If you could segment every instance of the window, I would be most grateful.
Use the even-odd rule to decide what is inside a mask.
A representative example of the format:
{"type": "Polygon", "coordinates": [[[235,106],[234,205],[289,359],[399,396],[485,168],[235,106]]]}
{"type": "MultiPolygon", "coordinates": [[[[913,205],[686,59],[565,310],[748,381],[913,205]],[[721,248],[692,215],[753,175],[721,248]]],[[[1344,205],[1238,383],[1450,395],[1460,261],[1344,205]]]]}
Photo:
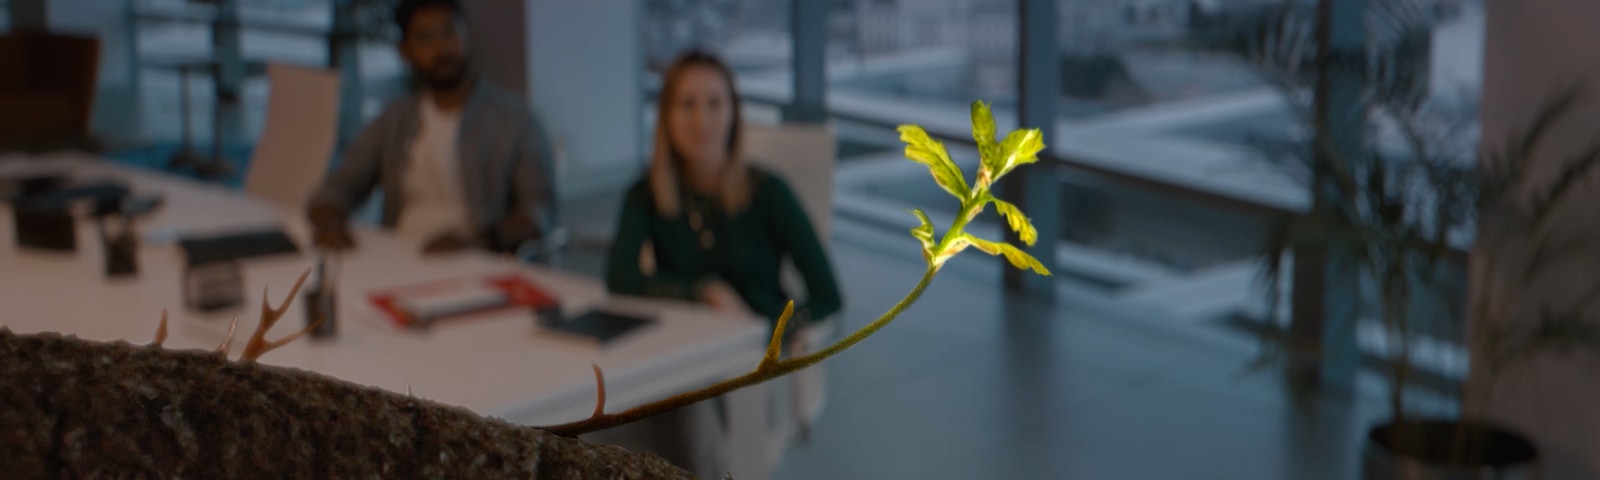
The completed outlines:
{"type": "MultiPolygon", "coordinates": [[[[1033,169],[1034,174],[1060,174],[1064,200],[1058,212],[1063,223],[1061,280],[1183,307],[1181,296],[1160,296],[1154,288],[1180,288],[1188,282],[1236,282],[1217,291],[1251,292],[1253,276],[1226,273],[1248,271],[1270,222],[1261,212],[1305,208],[1308,190],[1257,159],[1251,143],[1260,138],[1290,139],[1302,133],[1281,95],[1249,59],[1228,48],[1285,12],[1304,24],[1314,19],[1315,3],[1309,0],[1057,0],[1061,87],[1057,96],[1029,101],[1054,103],[1058,120],[1051,152],[1083,168],[1033,169]]],[[[849,0],[830,2],[827,75],[830,106],[840,139],[837,207],[854,219],[897,232],[905,228],[904,208],[927,208],[937,217],[942,204],[954,208],[918,167],[902,159],[895,125],[914,122],[951,138],[947,143],[970,170],[976,154],[959,146],[968,129],[967,105],[975,99],[990,102],[1002,131],[1016,127],[1019,21],[1016,0],[849,0]]],[[[654,47],[668,52],[693,43],[720,49],[737,67],[747,100],[778,105],[787,100],[789,43],[788,0],[653,1],[647,22],[654,47]]],[[[1382,69],[1388,77],[1419,76],[1423,91],[1445,103],[1468,105],[1476,103],[1483,14],[1478,2],[1400,0],[1368,3],[1371,39],[1379,48],[1410,52],[1413,70],[1382,69]],[[1393,36],[1384,15],[1419,15],[1438,22],[1422,38],[1393,36]]],[[[1248,293],[1189,309],[1199,316],[1220,304],[1249,302],[1248,293]]],[[[1452,109],[1470,118],[1472,108],[1452,109]]]]}

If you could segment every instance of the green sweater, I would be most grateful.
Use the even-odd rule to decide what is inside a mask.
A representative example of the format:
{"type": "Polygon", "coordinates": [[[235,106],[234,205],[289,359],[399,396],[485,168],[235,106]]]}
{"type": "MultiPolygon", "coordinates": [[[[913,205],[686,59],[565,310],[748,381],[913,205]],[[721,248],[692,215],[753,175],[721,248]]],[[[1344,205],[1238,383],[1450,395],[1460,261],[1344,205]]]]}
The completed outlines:
{"type": "Polygon", "coordinates": [[[752,166],[752,199],[748,207],[730,217],[710,198],[684,193],[683,214],[668,219],[657,213],[647,178],[639,180],[627,193],[609,256],[606,281],[611,293],[696,301],[701,282],[720,278],[733,287],[752,310],[775,323],[789,300],[797,302],[792,327],[833,315],[840,310],[842,300],[828,255],[817,237],[810,220],[794,193],[781,178],[752,166]],[[803,276],[808,297],[803,301],[784,291],[780,281],[781,266],[787,256],[803,276]],[[646,239],[653,245],[656,272],[647,276],[639,267],[640,254],[646,239]],[[697,233],[689,213],[697,210],[702,233],[697,233]],[[705,236],[710,236],[710,247],[705,247],[705,236]]]}

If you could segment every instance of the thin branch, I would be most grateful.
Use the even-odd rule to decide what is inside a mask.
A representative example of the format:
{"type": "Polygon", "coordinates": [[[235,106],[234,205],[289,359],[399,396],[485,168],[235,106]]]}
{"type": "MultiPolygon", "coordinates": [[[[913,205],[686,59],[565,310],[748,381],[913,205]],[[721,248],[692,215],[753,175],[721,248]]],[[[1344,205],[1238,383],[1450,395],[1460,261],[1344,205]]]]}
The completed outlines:
{"type": "Polygon", "coordinates": [[[284,315],[312,270],[308,268],[298,279],[285,299],[275,310],[268,304],[266,287],[264,289],[261,320],[248,342],[245,350],[241,357],[241,361],[252,362],[271,350],[281,347],[301,337],[319,326],[326,318],[320,317],[306,328],[276,341],[269,342],[265,340],[265,333],[284,315]]]}
{"type": "MultiPolygon", "coordinates": [[[[573,437],[626,424],[723,395],[729,392],[788,374],[813,365],[858,343],[889,324],[921,296],[940,269],[936,266],[929,266],[920,280],[909,294],[879,318],[845,338],[824,349],[804,356],[776,362],[766,369],[758,368],[751,372],[700,390],[688,392],[613,414],[594,416],[588,419],[564,424],[537,428],[562,436],[573,437]]],[[[786,309],[786,313],[792,313],[792,309],[786,309]]]]}

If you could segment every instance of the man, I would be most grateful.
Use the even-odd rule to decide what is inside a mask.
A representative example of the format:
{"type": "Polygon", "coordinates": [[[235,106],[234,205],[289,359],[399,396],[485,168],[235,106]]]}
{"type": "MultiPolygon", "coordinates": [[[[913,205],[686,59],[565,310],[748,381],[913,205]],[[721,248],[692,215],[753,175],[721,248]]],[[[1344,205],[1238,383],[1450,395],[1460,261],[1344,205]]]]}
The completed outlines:
{"type": "Polygon", "coordinates": [[[508,253],[529,242],[539,239],[554,226],[555,216],[550,147],[539,122],[523,99],[478,79],[470,67],[463,9],[456,0],[402,0],[394,12],[402,36],[397,48],[420,86],[415,92],[392,103],[352,141],[341,164],[310,201],[309,210],[318,246],[339,251],[355,247],[348,226],[349,213],[360,206],[377,186],[383,189],[382,225],[400,234],[424,240],[423,253],[440,253],[475,247],[508,253]]]}

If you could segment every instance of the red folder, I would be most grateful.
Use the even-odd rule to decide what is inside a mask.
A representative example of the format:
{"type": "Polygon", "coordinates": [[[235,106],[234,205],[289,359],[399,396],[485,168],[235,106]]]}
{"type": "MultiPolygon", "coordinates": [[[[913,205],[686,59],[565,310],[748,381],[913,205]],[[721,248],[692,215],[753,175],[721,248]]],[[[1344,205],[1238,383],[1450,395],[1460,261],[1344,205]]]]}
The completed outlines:
{"type": "Polygon", "coordinates": [[[533,310],[558,307],[559,303],[555,296],[518,272],[480,277],[449,279],[386,289],[370,293],[368,299],[398,326],[405,328],[415,327],[412,312],[407,312],[406,305],[408,300],[433,296],[443,296],[462,291],[487,288],[503,293],[503,298],[489,303],[465,305],[436,314],[429,321],[456,319],[475,314],[514,308],[533,310]]]}

